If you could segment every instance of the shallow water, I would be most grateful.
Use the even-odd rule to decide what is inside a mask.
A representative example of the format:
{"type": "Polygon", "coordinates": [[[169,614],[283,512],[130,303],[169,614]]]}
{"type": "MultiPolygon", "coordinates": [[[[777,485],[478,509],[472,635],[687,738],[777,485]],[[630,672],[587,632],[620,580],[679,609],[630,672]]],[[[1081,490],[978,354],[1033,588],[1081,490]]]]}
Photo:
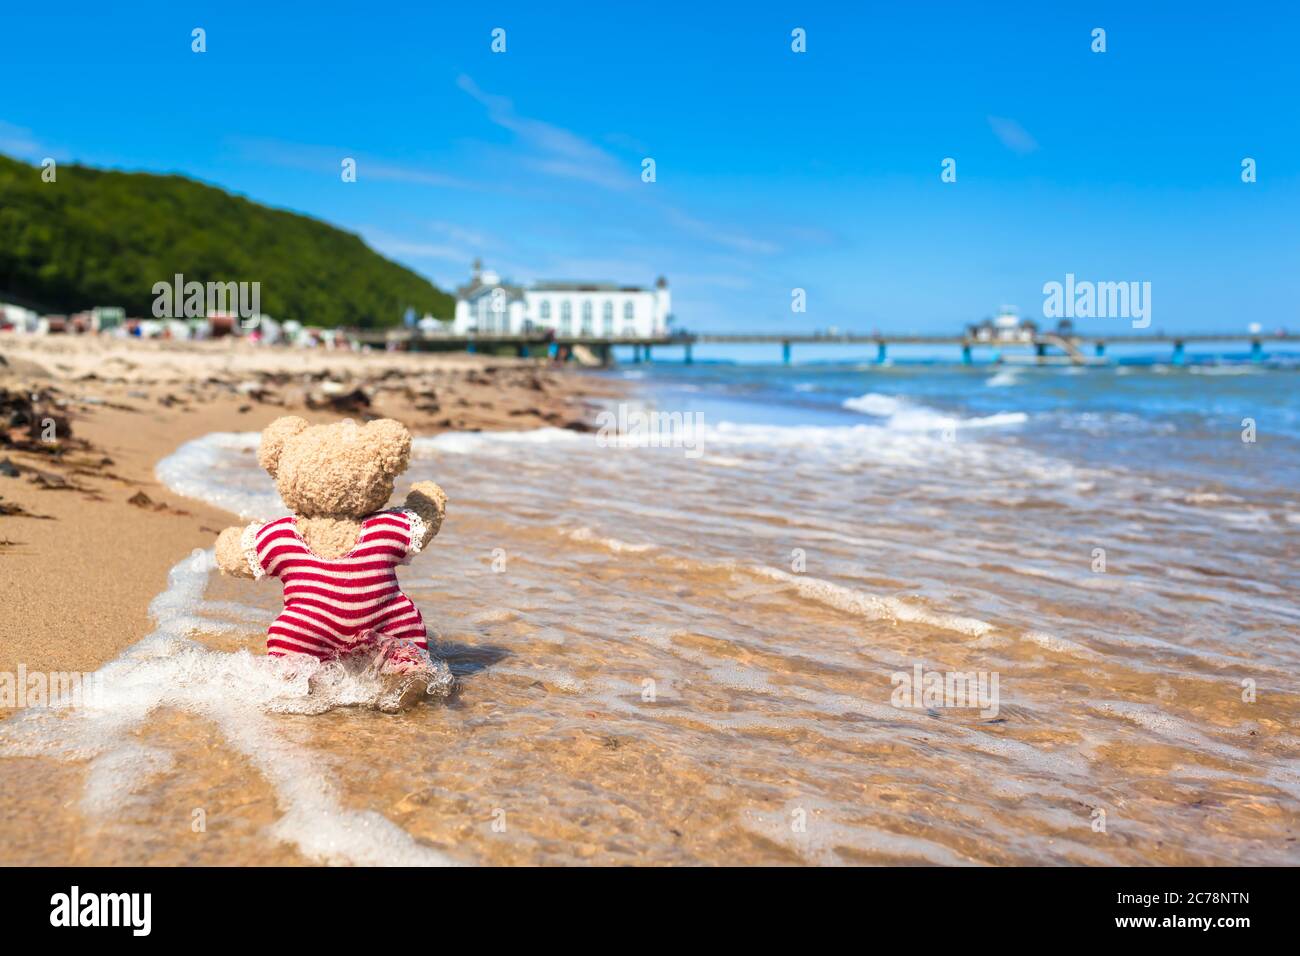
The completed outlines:
{"type": "MultiPolygon", "coordinates": [[[[28,713],[0,725],[0,746],[30,785],[54,793],[44,813],[85,862],[734,863],[1299,863],[1300,771],[1296,545],[1300,524],[1292,370],[1258,370],[1265,380],[1171,371],[803,368],[748,369],[661,369],[642,381],[652,408],[705,416],[689,447],[611,447],[596,436],[557,430],[419,438],[407,480],[437,479],[452,501],[442,533],[401,575],[461,684],[455,699],[388,717],[364,706],[376,689],[349,684],[325,712],[248,653],[279,606],[279,585],[215,578],[209,554],[182,560],[154,610],[158,631],[110,667],[100,707],[28,713]],[[900,699],[897,685],[918,672],[996,676],[996,700],[900,699]],[[1257,443],[1240,441],[1243,407],[1264,422],[1257,443]]],[[[258,518],[280,513],[271,482],[254,467],[255,436],[216,435],[184,447],[158,469],[171,488],[258,518]]]]}

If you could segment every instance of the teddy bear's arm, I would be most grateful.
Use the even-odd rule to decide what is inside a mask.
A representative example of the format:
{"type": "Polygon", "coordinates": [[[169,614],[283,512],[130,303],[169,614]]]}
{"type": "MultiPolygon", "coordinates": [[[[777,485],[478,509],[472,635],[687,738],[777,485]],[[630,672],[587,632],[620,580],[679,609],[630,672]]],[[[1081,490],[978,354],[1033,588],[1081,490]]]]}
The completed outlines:
{"type": "Polygon", "coordinates": [[[447,497],[442,488],[432,481],[422,481],[414,484],[403,506],[419,515],[424,525],[424,533],[421,541],[413,542],[413,550],[418,551],[428,544],[431,539],[438,533],[445,514],[447,497]]]}
{"type": "Polygon", "coordinates": [[[216,542],[215,553],[217,565],[223,573],[236,577],[253,578],[254,574],[249,565],[243,549],[242,538],[245,529],[241,527],[230,527],[221,532],[216,542]]]}

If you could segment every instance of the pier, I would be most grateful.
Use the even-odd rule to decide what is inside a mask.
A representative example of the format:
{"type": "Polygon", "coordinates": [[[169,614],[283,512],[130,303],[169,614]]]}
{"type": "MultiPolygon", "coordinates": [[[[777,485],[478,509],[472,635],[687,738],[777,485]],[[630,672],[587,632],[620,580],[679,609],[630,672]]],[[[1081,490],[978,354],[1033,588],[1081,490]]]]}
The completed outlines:
{"type": "Polygon", "coordinates": [[[1108,346],[1169,346],[1174,365],[1183,361],[1187,344],[1248,342],[1253,360],[1263,359],[1265,343],[1300,342],[1300,333],[1119,333],[1112,335],[1064,335],[1048,332],[1009,338],[991,338],[963,335],[891,335],[887,334],[681,333],[660,337],[616,337],[557,335],[543,331],[508,334],[426,334],[403,329],[354,332],[348,337],[363,344],[421,351],[463,351],[538,357],[545,356],[553,343],[587,364],[612,365],[612,349],[617,346],[633,349],[633,363],[652,360],[654,349],[680,349],[684,362],[692,363],[694,346],[712,344],[737,345],[770,344],[779,348],[784,363],[791,363],[796,345],[875,345],[875,361],[885,363],[891,348],[911,346],[947,346],[960,348],[963,362],[972,364],[976,350],[994,352],[997,360],[1006,361],[1005,353],[1015,353],[1014,362],[1087,365],[1105,364],[1108,346]]]}

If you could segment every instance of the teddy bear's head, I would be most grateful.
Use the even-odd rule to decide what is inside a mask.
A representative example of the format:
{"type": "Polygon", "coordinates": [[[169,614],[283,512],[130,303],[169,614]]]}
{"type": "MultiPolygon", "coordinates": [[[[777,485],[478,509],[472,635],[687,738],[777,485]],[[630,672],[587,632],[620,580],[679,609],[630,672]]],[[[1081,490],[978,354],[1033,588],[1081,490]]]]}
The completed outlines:
{"type": "Polygon", "coordinates": [[[311,426],[300,417],[288,416],[273,421],[262,433],[257,461],[273,477],[284,504],[301,517],[358,518],[384,508],[392,494],[395,480],[408,466],[412,438],[406,428],[394,420],[374,420],[362,426],[350,420],[334,424],[311,426]]]}

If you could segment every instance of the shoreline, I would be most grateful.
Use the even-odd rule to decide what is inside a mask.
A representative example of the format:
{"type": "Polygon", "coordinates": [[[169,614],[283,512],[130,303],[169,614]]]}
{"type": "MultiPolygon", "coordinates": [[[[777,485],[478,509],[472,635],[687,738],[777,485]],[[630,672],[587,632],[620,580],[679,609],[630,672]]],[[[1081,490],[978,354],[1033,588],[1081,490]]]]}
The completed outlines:
{"type": "MultiPolygon", "coordinates": [[[[620,393],[617,384],[591,375],[512,358],[252,347],[239,343],[170,343],[68,339],[0,339],[0,399],[6,427],[0,438],[0,601],[6,611],[0,644],[0,672],[92,672],[150,631],[149,603],[167,587],[167,571],[188,552],[213,547],[217,533],[239,519],[218,508],[174,494],[155,478],[155,465],[182,444],[215,431],[259,431],[280,415],[296,414],[313,423],[389,416],[406,424],[414,436],[451,431],[497,431],[553,426],[589,431],[596,400],[620,393]]],[[[0,718],[14,712],[0,703],[0,718]]]]}
{"type": "Polygon", "coordinates": [[[515,432],[558,414],[564,423],[623,384],[478,359],[425,384],[406,356],[306,356],[329,371],[245,373],[250,358],[181,354],[158,355],[135,380],[104,383],[113,354],[73,359],[47,402],[73,426],[63,457],[34,449],[17,477],[0,479],[61,520],[27,519],[44,538],[85,536],[84,570],[44,554],[63,590],[51,600],[34,573],[12,620],[45,615],[21,658],[30,671],[60,652],[79,672],[104,659],[110,702],[74,721],[36,708],[0,725],[9,764],[0,809],[9,820],[42,820],[41,831],[11,827],[9,860],[106,864],[460,862],[489,864],[790,864],[1189,865],[1294,859],[1294,648],[1275,639],[1291,623],[1280,595],[1295,582],[1288,556],[1300,501],[1251,477],[1265,450],[1274,475],[1288,464],[1266,378],[1193,428],[1179,417],[1198,396],[1191,382],[1151,376],[1125,397],[1148,417],[1113,410],[1114,388],[1076,385],[1069,419],[1055,417],[1034,442],[987,419],[1010,406],[1032,417],[1055,415],[1056,383],[1027,376],[1012,389],[938,375],[869,393],[859,420],[824,429],[809,412],[877,387],[851,371],[829,371],[806,393],[791,373],[754,428],[721,428],[767,373],[737,368],[718,390],[661,392],[662,377],[644,384],[657,406],[718,414],[706,454],[689,458],[685,446],[608,449],[586,434],[515,432]],[[157,490],[157,458],[203,432],[253,429],[284,410],[340,418],[325,402],[357,387],[375,414],[397,414],[425,433],[450,414],[506,431],[424,437],[405,480],[438,480],[452,497],[454,522],[402,579],[412,599],[429,608],[440,655],[464,683],[453,707],[419,708],[400,721],[279,691],[261,679],[256,636],[278,603],[274,591],[209,576],[210,564],[189,559],[232,519],[216,506],[258,515],[275,500],[245,441],[219,436],[164,468],[174,492],[157,490]],[[1263,446],[1244,443],[1235,426],[1247,412],[1273,423],[1263,446]],[[94,636],[95,586],[121,591],[94,636]],[[917,701],[915,687],[939,677],[944,693],[917,701]],[[189,829],[196,807],[213,823],[206,839],[189,829]],[[195,644],[176,654],[170,638],[194,630],[195,644]],[[490,826],[498,809],[510,818],[508,839],[490,826]],[[789,827],[795,811],[807,813],[807,836],[789,827]],[[1212,454],[1217,468],[1179,470],[1212,454]],[[1263,574],[1243,581],[1242,561],[1263,574]],[[1133,534],[1137,514],[1154,530],[1133,534]]]}

